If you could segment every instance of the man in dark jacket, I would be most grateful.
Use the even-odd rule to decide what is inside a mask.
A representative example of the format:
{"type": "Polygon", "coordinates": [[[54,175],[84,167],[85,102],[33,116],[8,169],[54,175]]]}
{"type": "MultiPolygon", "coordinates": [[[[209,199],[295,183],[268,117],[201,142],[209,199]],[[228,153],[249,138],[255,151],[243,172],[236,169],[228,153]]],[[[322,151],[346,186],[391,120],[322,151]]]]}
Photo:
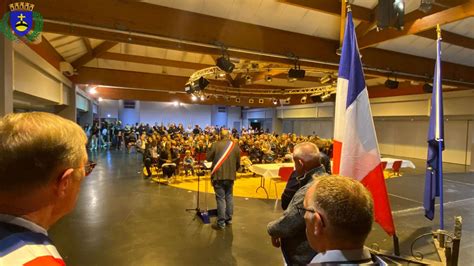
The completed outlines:
{"type": "Polygon", "coordinates": [[[206,161],[212,161],[211,181],[215,191],[217,204],[217,223],[212,227],[219,230],[224,229],[226,225],[232,224],[233,206],[233,186],[237,170],[240,166],[240,151],[238,144],[229,139],[229,130],[223,130],[220,132],[221,140],[214,143],[212,145],[206,156],[206,161]]]}
{"type": "Polygon", "coordinates": [[[276,247],[281,247],[283,255],[287,265],[307,265],[316,254],[316,253],[310,246],[306,237],[305,230],[305,223],[303,215],[299,213],[298,208],[302,208],[305,194],[309,186],[312,184],[315,177],[326,175],[324,168],[320,165],[319,150],[315,144],[308,142],[304,142],[295,146],[293,156],[295,163],[295,172],[302,174],[294,177],[297,184],[296,191],[292,197],[286,209],[281,217],[269,223],[267,227],[268,234],[271,236],[272,244],[276,247]]]}

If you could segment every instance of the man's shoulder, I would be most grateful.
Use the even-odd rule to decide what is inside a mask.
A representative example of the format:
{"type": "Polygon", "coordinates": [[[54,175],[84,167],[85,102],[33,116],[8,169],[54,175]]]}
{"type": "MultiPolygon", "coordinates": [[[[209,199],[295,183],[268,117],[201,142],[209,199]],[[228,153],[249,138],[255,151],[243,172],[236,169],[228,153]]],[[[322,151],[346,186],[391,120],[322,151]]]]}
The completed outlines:
{"type": "Polygon", "coordinates": [[[28,263],[32,265],[65,265],[58,251],[49,238],[45,234],[29,231],[29,230],[17,232],[11,231],[7,234],[3,234],[2,239],[0,239],[0,265],[22,265],[28,263]]]}

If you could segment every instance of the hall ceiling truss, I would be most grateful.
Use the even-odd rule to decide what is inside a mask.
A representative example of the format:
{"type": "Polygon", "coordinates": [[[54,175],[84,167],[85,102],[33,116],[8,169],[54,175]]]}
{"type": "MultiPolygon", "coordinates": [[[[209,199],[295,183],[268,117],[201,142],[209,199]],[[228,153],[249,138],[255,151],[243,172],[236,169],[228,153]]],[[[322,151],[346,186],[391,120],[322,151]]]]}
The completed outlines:
{"type": "MultiPolygon", "coordinates": [[[[221,48],[215,44],[216,40],[227,45],[229,56],[242,60],[272,63],[283,67],[236,70],[234,76],[227,75],[229,81],[212,80],[209,87],[218,90],[226,88],[231,95],[274,94],[306,94],[318,92],[322,88],[332,88],[332,86],[317,86],[306,88],[294,88],[255,84],[243,85],[238,82],[249,70],[253,76],[253,82],[263,79],[270,72],[274,78],[286,79],[286,70],[294,64],[288,56],[288,51],[299,56],[302,69],[318,69],[322,72],[337,72],[339,59],[335,52],[339,45],[339,40],[332,40],[245,23],[136,1],[110,0],[62,0],[59,5],[57,0],[35,0],[37,9],[44,16],[44,31],[64,35],[81,37],[88,51],[72,63],[79,75],[73,79],[79,84],[101,84],[111,86],[124,86],[153,89],[153,82],[160,78],[159,86],[172,91],[184,91],[184,85],[203,75],[215,75],[218,69],[213,65],[156,58],[112,52],[109,50],[120,43],[126,43],[210,55],[215,58],[221,55],[221,48]],[[144,73],[127,73],[127,71],[94,69],[83,66],[95,59],[102,59],[197,70],[190,78],[144,73]],[[93,48],[89,38],[106,40],[93,48]],[[281,40],[292,40],[287,42],[281,40]]],[[[433,27],[438,23],[443,24],[474,15],[474,0],[440,0],[446,7],[434,6],[428,15],[417,11],[405,15],[406,27],[404,31],[396,32],[389,30],[374,34],[375,11],[364,7],[352,6],[354,18],[361,21],[357,29],[366,74],[375,77],[386,77],[390,74],[395,75],[399,78],[425,82],[432,74],[435,60],[371,47],[377,43],[410,34],[414,34],[431,39],[435,38],[433,27]]],[[[464,88],[474,88],[474,67],[443,62],[443,83],[464,88]]],[[[339,1],[315,0],[279,0],[279,1],[326,13],[340,16],[341,8],[339,1]]],[[[443,41],[473,50],[474,40],[468,37],[445,31],[443,35],[443,41]]],[[[319,78],[308,76],[306,80],[318,83],[319,78]]],[[[46,43],[42,49],[49,50],[46,43]]],[[[57,56],[52,60],[61,60],[57,56]]]]}

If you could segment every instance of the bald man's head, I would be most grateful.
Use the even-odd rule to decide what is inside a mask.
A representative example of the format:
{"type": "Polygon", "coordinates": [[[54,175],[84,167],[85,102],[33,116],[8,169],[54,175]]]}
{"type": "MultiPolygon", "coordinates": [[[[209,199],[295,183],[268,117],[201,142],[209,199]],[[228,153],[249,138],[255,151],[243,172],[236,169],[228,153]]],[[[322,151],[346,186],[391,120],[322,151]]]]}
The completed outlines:
{"type": "Polygon", "coordinates": [[[303,142],[298,144],[294,147],[293,158],[295,162],[295,169],[298,173],[302,174],[305,172],[320,166],[320,159],[319,150],[317,146],[313,143],[309,142],[303,142]]]}

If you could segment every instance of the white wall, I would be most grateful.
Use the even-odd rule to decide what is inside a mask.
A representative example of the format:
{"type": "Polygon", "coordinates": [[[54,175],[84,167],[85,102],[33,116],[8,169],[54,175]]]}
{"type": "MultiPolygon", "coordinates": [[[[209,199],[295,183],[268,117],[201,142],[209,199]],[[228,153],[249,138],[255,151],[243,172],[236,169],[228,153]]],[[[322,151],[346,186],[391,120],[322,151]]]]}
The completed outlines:
{"type": "Polygon", "coordinates": [[[140,101],[140,121],[152,125],[156,122],[165,124],[172,123],[178,124],[181,123],[186,127],[189,125],[195,125],[197,124],[203,127],[211,124],[211,110],[212,106],[206,105],[183,104],[180,106],[174,106],[173,103],[163,102],[154,102],[140,101]]]}
{"type": "Polygon", "coordinates": [[[108,118],[108,115],[110,115],[110,118],[114,118],[118,119],[119,117],[119,101],[115,100],[104,100],[99,103],[99,117],[102,118],[108,118]]]}
{"type": "MultiPolygon", "coordinates": [[[[405,119],[394,120],[385,121],[381,120],[376,120],[375,125],[381,153],[390,155],[415,158],[425,159],[427,155],[427,135],[429,123],[428,119],[415,119],[411,120],[405,119]]],[[[469,164],[471,153],[468,138],[468,126],[474,122],[467,120],[456,120],[448,119],[445,123],[445,150],[443,154],[443,161],[446,162],[462,164],[469,164]]]]}
{"type": "MultiPolygon", "coordinates": [[[[425,159],[427,151],[427,136],[430,105],[430,94],[403,96],[371,99],[371,107],[381,153],[389,155],[425,159]]],[[[474,90],[467,91],[451,92],[444,93],[444,97],[445,129],[445,138],[446,148],[443,160],[447,162],[462,164],[471,164],[471,151],[474,141],[474,90]]],[[[325,138],[333,138],[333,103],[324,103],[293,106],[277,107],[277,116],[283,120],[282,132],[293,133],[305,135],[316,134],[325,138]]]]}
{"type": "Polygon", "coordinates": [[[47,101],[52,105],[69,105],[74,106],[76,102],[69,102],[69,99],[73,99],[75,95],[70,94],[76,90],[72,90],[72,82],[66,78],[54,67],[30,48],[22,43],[16,43],[12,44],[15,51],[13,65],[14,69],[13,78],[13,90],[21,92],[47,101]]]}
{"type": "Polygon", "coordinates": [[[238,122],[240,126],[236,129],[238,129],[239,131],[242,126],[242,120],[241,115],[242,117],[242,112],[241,107],[228,107],[227,110],[228,117],[227,118],[227,126],[230,130],[231,129],[234,127],[234,123],[237,122],[238,122]]]}

